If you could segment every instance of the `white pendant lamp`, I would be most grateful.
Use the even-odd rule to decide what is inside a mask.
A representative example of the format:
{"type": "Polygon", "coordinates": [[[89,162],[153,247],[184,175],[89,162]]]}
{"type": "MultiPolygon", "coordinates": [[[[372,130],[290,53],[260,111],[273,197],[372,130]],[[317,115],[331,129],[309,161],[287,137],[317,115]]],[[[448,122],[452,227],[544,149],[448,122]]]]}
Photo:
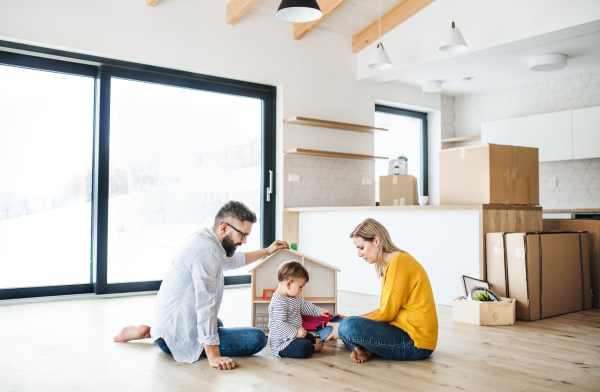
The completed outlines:
{"type": "Polygon", "coordinates": [[[290,22],[309,22],[321,18],[322,13],[317,3],[317,0],[282,0],[278,9],[276,16],[281,19],[290,22]]]}
{"type": "Polygon", "coordinates": [[[379,70],[383,70],[391,68],[393,66],[390,59],[385,50],[381,41],[381,13],[380,0],[379,1],[379,42],[367,65],[368,68],[379,70]]]}
{"type": "Polygon", "coordinates": [[[463,37],[458,28],[455,27],[454,16],[454,1],[453,4],[453,19],[450,31],[446,35],[440,44],[439,50],[447,52],[460,52],[468,49],[466,42],[463,37]]]}

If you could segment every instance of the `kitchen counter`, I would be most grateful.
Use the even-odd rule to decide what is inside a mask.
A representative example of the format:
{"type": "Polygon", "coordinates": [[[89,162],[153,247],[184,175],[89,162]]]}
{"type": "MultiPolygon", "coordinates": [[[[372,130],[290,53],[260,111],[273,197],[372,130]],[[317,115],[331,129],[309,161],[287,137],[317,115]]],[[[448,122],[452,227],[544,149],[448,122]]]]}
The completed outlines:
{"type": "Polygon", "coordinates": [[[338,280],[338,289],[380,295],[380,282],[375,276],[374,269],[357,256],[357,251],[349,237],[350,232],[364,219],[372,218],[382,223],[388,230],[395,244],[415,257],[424,266],[431,282],[436,303],[446,305],[452,305],[452,300],[462,294],[460,278],[464,275],[486,279],[485,254],[485,233],[493,232],[542,231],[542,206],[486,205],[452,205],[445,206],[295,207],[285,208],[283,214],[283,239],[289,242],[297,242],[299,251],[336,266],[341,270],[338,280]]]}

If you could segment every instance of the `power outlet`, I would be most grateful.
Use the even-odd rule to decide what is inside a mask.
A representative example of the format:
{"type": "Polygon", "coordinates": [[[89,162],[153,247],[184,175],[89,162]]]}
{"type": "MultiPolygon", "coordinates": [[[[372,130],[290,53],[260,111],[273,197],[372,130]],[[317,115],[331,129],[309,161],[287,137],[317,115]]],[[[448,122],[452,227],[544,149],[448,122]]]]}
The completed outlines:
{"type": "Polygon", "coordinates": [[[372,179],[368,178],[362,178],[362,185],[372,185],[372,179]]]}
{"type": "Polygon", "coordinates": [[[291,182],[300,182],[300,175],[298,174],[289,174],[288,181],[291,182]]]}
{"type": "Polygon", "coordinates": [[[557,184],[557,179],[555,178],[550,178],[549,181],[549,187],[552,188],[556,188],[557,184]]]}

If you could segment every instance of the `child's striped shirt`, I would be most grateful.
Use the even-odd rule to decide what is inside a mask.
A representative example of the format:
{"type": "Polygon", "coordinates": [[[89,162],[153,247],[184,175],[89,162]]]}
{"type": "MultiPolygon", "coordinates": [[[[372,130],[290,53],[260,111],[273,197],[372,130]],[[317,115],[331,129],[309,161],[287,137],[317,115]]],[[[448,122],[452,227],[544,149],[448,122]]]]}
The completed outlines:
{"type": "Polygon", "coordinates": [[[294,340],[298,328],[302,328],[302,321],[301,314],[316,316],[320,316],[322,309],[309,302],[299,297],[289,297],[283,296],[274,292],[268,309],[269,317],[268,328],[269,326],[269,346],[273,355],[279,357],[279,352],[284,349],[294,340]]]}

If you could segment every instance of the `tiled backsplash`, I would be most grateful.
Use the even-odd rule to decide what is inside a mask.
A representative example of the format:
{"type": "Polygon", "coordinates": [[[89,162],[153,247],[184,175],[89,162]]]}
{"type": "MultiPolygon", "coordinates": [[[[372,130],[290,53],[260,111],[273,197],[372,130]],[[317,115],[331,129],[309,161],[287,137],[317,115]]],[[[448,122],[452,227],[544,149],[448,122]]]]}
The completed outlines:
{"type": "MultiPolygon", "coordinates": [[[[481,122],[588,107],[600,106],[600,71],[596,71],[542,81],[515,87],[455,97],[455,136],[477,135],[481,133],[481,122]]],[[[540,163],[540,204],[547,209],[600,208],[600,159],[580,160],[540,163]],[[549,188],[549,178],[557,178],[557,188],[549,188]]]]}
{"type": "Polygon", "coordinates": [[[579,160],[552,162],[544,162],[540,163],[540,204],[546,209],[600,208],[600,159],[588,159],[586,160],[579,160]],[[556,177],[556,188],[549,188],[549,180],[556,177]]]}
{"type": "Polygon", "coordinates": [[[284,158],[284,207],[338,206],[375,206],[375,164],[371,161],[306,156],[286,154],[284,158]],[[290,174],[299,176],[299,182],[289,182],[290,174]],[[362,185],[363,178],[371,179],[371,185],[362,185]]]}

